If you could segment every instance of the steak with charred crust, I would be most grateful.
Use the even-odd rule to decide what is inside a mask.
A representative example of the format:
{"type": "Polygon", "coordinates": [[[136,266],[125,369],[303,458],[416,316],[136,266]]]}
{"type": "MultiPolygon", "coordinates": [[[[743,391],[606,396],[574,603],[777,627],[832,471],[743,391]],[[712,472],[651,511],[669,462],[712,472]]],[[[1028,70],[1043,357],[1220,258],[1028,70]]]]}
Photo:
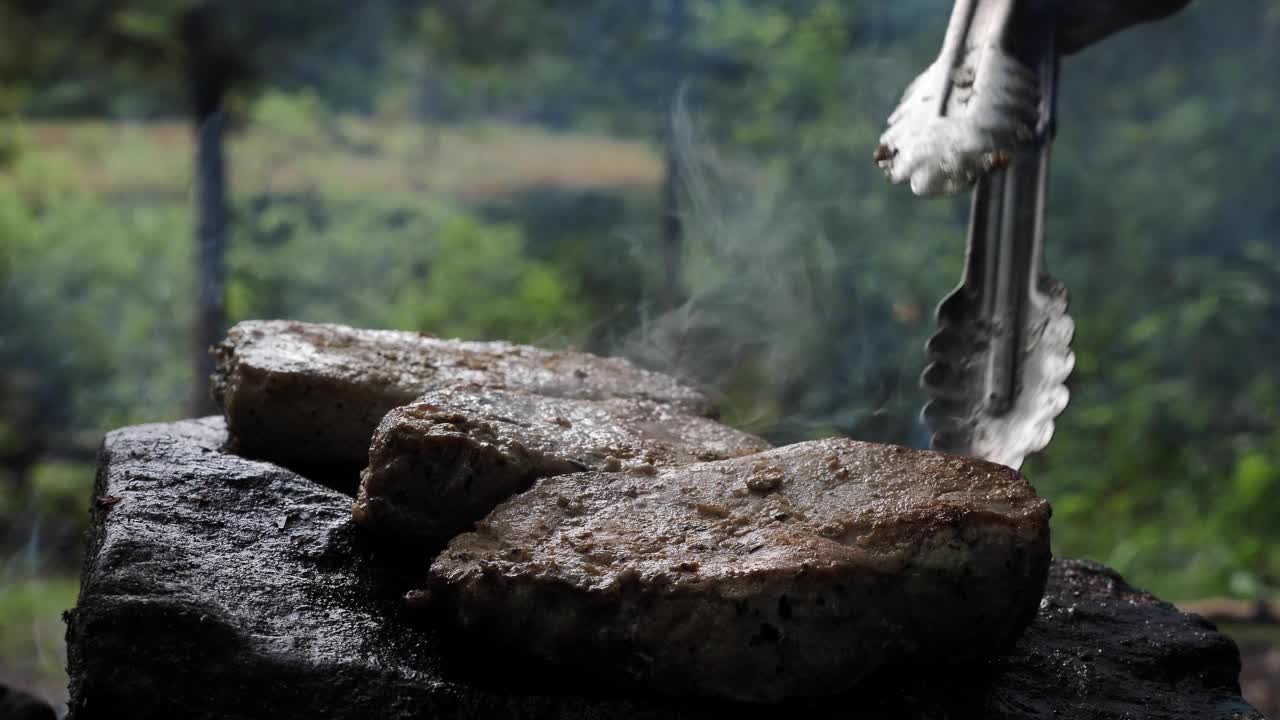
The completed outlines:
{"type": "Polygon", "coordinates": [[[430,606],[471,639],[644,691],[762,701],[840,693],[886,665],[965,663],[1008,647],[1036,612],[1049,564],[1049,506],[1017,471],[990,462],[847,440],[825,440],[794,445],[751,456],[642,473],[595,471],[543,478],[530,490],[502,504],[470,533],[455,538],[429,569],[430,606]]]}
{"type": "Polygon", "coordinates": [[[521,392],[468,386],[435,391],[387,414],[373,437],[354,512],[356,521],[380,534],[442,542],[468,529],[501,502],[530,486],[537,478],[594,469],[651,472],[656,468],[741,456],[770,448],[764,440],[703,417],[682,413],[665,404],[635,399],[588,400],[551,398],[521,392]]]}
{"type": "Polygon", "coordinates": [[[232,327],[226,340],[216,348],[217,364],[212,393],[222,407],[231,433],[231,447],[242,454],[289,464],[347,464],[363,468],[374,429],[386,413],[435,388],[471,384],[520,390],[551,397],[602,399],[617,397],[648,399],[699,414],[714,415],[715,407],[704,395],[668,376],[640,369],[627,361],[571,351],[552,351],[504,342],[476,342],[445,340],[413,332],[357,329],[343,326],[284,321],[247,321],[232,327]]]}

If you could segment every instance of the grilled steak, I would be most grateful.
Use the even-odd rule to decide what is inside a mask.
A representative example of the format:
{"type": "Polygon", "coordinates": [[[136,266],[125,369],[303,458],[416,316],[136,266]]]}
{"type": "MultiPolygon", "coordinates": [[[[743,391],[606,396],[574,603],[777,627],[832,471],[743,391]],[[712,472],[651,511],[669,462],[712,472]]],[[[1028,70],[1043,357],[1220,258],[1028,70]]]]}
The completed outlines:
{"type": "Polygon", "coordinates": [[[764,701],[845,691],[879,667],[901,663],[940,664],[967,662],[1006,648],[1035,614],[1049,562],[1049,506],[1017,471],[987,462],[846,440],[805,442],[747,457],[660,470],[654,475],[595,471],[545,478],[500,506],[470,533],[456,537],[434,563],[429,574],[430,605],[474,640],[646,691],[764,701]]]}
{"type": "Polygon", "coordinates": [[[592,469],[652,472],[655,466],[673,466],[745,455],[769,448],[765,441],[703,417],[682,413],[664,404],[635,399],[585,400],[550,398],[515,391],[460,387],[431,392],[410,405],[390,411],[374,434],[354,513],[357,522],[385,534],[441,542],[467,530],[502,501],[530,486],[537,478],[592,469]]]}
{"type": "Polygon", "coordinates": [[[355,329],[343,326],[281,321],[251,321],[237,324],[217,348],[217,372],[213,379],[213,392],[227,419],[233,448],[243,454],[291,464],[343,463],[363,467],[373,431],[386,413],[430,390],[464,383],[517,389],[553,397],[600,399],[615,397],[640,398],[667,403],[697,414],[713,414],[714,408],[705,396],[665,375],[645,371],[622,359],[603,358],[580,352],[546,350],[503,342],[471,342],[438,339],[417,333],[355,329]]]}

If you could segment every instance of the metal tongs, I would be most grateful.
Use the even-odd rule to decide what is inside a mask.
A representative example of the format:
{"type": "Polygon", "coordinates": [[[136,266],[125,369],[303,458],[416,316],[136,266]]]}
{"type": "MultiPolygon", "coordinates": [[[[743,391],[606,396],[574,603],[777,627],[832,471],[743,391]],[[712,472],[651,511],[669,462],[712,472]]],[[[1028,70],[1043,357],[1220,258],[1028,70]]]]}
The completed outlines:
{"type": "Polygon", "coordinates": [[[875,157],[894,182],[910,181],[917,194],[955,192],[975,183],[963,282],[941,302],[937,312],[939,329],[927,344],[928,364],[921,382],[931,398],[923,412],[934,450],[985,458],[1017,469],[1028,455],[1043,449],[1052,437],[1055,418],[1065,409],[1070,395],[1064,383],[1075,365],[1070,343],[1075,325],[1067,313],[1067,289],[1047,272],[1044,256],[1045,218],[1050,147],[1054,136],[1059,59],[1055,43],[1056,26],[1052,12],[1025,12],[1016,18],[1021,32],[1015,39],[1008,30],[1014,23],[1013,0],[958,0],[941,58],[909,89],[875,157]],[[933,101],[940,109],[940,117],[928,118],[919,110],[933,101]],[[919,117],[903,120],[904,108],[919,117]],[[1033,94],[1027,95],[1026,80],[1032,80],[1033,94]]]}

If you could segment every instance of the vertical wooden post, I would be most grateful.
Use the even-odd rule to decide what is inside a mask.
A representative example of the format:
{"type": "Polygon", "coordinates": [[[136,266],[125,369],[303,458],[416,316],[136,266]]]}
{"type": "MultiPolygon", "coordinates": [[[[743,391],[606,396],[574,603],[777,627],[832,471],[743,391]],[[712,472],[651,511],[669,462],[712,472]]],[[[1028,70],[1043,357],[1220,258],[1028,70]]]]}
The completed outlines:
{"type": "MultiPolygon", "coordinates": [[[[659,249],[663,276],[659,311],[666,312],[674,309],[684,302],[681,274],[684,245],[684,229],[679,206],[679,154],[673,113],[669,111],[665,124],[665,169],[662,192],[662,213],[659,240],[659,249]]],[[[672,76],[675,80],[672,104],[679,102],[683,80],[684,64],[680,61],[686,49],[681,46],[684,39],[687,20],[683,0],[671,0],[666,19],[666,40],[670,62],[674,64],[672,76]]]]}
{"type": "Polygon", "coordinates": [[[183,35],[187,50],[188,80],[191,93],[195,141],[195,311],[192,354],[194,381],[191,398],[191,412],[197,416],[217,412],[208,393],[208,379],[213,371],[213,358],[208,350],[224,336],[226,321],[225,305],[227,226],[227,197],[224,139],[226,128],[224,101],[232,79],[232,64],[218,39],[216,12],[211,4],[200,4],[183,17],[183,35]]]}
{"type": "Polygon", "coordinates": [[[665,171],[663,183],[659,251],[661,259],[662,281],[659,311],[665,312],[675,309],[682,302],[681,271],[683,247],[683,226],[680,214],[678,186],[679,180],[679,161],[672,123],[668,122],[665,143],[665,171]]]}

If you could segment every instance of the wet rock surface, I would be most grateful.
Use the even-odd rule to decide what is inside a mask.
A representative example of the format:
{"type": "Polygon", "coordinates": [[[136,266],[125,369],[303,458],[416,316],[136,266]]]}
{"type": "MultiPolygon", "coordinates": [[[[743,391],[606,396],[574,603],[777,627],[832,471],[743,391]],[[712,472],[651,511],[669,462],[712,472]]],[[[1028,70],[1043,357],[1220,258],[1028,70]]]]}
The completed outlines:
{"type": "Polygon", "coordinates": [[[67,617],[72,717],[297,718],[516,718],[659,718],[778,717],[778,713],[916,719],[969,718],[1205,718],[1261,719],[1239,696],[1239,652],[1210,624],[1130,587],[1116,573],[1092,563],[1056,560],[1038,616],[1009,656],[939,671],[913,670],[879,677],[861,694],[812,703],[755,707],[700,701],[661,700],[614,694],[578,679],[513,665],[505,658],[474,654],[414,616],[401,597],[424,567],[409,570],[364,542],[350,521],[350,498],[282,468],[225,454],[223,421],[208,419],[117,430],[105,440],[92,505],[93,516],[78,605],[67,617]]]}

